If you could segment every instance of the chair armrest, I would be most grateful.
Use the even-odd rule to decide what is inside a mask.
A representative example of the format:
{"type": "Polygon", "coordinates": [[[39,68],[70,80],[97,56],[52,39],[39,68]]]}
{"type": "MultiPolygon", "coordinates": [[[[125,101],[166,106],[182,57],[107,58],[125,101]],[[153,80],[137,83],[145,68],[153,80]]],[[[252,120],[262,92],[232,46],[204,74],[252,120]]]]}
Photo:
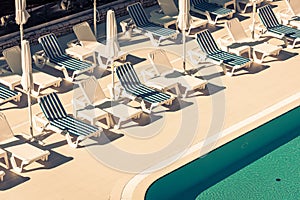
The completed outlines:
{"type": "Polygon", "coordinates": [[[41,50],[37,52],[32,56],[35,64],[38,68],[43,68],[48,61],[49,59],[46,55],[44,51],[42,50],[41,50]]]}

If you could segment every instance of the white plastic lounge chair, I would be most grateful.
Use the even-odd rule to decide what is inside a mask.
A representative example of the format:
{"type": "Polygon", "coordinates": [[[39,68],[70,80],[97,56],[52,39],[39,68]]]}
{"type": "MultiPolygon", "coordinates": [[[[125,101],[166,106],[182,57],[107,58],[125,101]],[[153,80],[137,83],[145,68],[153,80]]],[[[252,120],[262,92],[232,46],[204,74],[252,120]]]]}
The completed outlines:
{"type": "Polygon", "coordinates": [[[75,80],[76,76],[85,72],[92,72],[95,67],[95,65],[89,62],[85,61],[81,61],[71,57],[65,54],[61,48],[56,37],[52,32],[51,34],[45,35],[38,38],[39,43],[41,44],[44,51],[46,58],[47,56],[46,64],[54,68],[63,72],[64,76],[64,77],[67,81],[72,82],[75,80]]]}
{"type": "Polygon", "coordinates": [[[96,127],[76,119],[68,115],[65,110],[61,102],[56,93],[51,93],[38,99],[39,104],[46,118],[46,119],[41,117],[40,113],[34,117],[34,121],[36,125],[34,126],[38,131],[42,132],[46,129],[49,129],[55,132],[61,133],[65,133],[66,139],[68,143],[71,147],[76,148],[80,142],[92,136],[99,136],[100,134],[101,128],[96,127]],[[71,136],[73,136],[77,141],[73,142],[71,136]],[[39,124],[43,124],[41,128],[38,128],[39,124]]]}
{"type": "Polygon", "coordinates": [[[77,102],[80,101],[79,103],[85,107],[83,109],[91,105],[100,109],[108,113],[109,115],[109,119],[106,119],[107,123],[107,127],[110,128],[110,126],[114,126],[115,129],[119,129],[122,123],[123,123],[131,119],[135,119],[139,118],[142,112],[142,110],[131,107],[117,102],[113,102],[108,98],[105,95],[99,83],[95,77],[91,76],[89,78],[78,83],[82,93],[84,97],[83,101],[82,98],[76,99],[77,102]],[[114,118],[117,118],[118,122],[116,124],[114,118]]]}
{"type": "MultiPolygon", "coordinates": [[[[179,13],[179,11],[175,4],[173,0],[158,0],[158,2],[162,11],[164,15],[162,15],[177,20],[177,17],[179,13]]],[[[190,33],[191,29],[203,27],[203,26],[205,27],[207,23],[207,20],[202,19],[194,16],[192,16],[192,21],[188,31],[188,35],[190,33]]],[[[169,28],[163,23],[164,21],[164,19],[162,19],[162,23],[159,21],[161,21],[160,18],[153,18],[152,16],[152,22],[153,20],[156,22],[162,25],[164,25],[165,28],[169,28]]],[[[177,25],[175,20],[176,27],[177,29],[177,25]]],[[[172,25],[168,23],[167,25],[172,25]]],[[[151,18],[150,19],[151,21],[151,18]]]]}
{"type": "Polygon", "coordinates": [[[98,42],[90,27],[90,26],[87,22],[83,22],[74,26],[73,27],[74,32],[78,40],[83,47],[96,51],[98,55],[98,63],[100,67],[105,68],[110,65],[113,61],[118,59],[122,60],[126,60],[126,56],[128,55],[120,50],[119,51],[116,57],[110,57],[106,52],[106,45],[102,44],[103,43],[98,42]]]}
{"type": "Polygon", "coordinates": [[[207,18],[209,23],[215,25],[219,19],[224,17],[231,18],[235,12],[235,10],[230,9],[222,7],[216,4],[210,3],[206,0],[191,0],[191,10],[202,15],[205,15],[207,18]]]}
{"type": "Polygon", "coordinates": [[[132,65],[128,63],[124,63],[126,64],[121,65],[116,68],[116,73],[125,92],[133,99],[141,100],[141,106],[143,111],[147,113],[151,113],[152,109],[157,106],[164,104],[171,105],[174,98],[171,95],[157,91],[141,83],[132,65]],[[150,106],[145,105],[147,104],[150,105],[150,106]]]}
{"type": "Polygon", "coordinates": [[[19,102],[20,100],[21,94],[22,93],[11,90],[5,86],[1,84],[0,85],[0,104],[3,104],[12,100],[16,102],[19,102]]]}
{"type": "Polygon", "coordinates": [[[300,30],[287,26],[280,24],[275,15],[270,5],[266,5],[258,9],[258,14],[261,21],[266,28],[267,30],[267,34],[268,34],[273,37],[279,38],[284,40],[286,46],[293,48],[295,47],[296,43],[300,41],[300,30]],[[292,41],[292,45],[288,45],[288,41],[292,41]]]}
{"type": "MultiPolygon", "coordinates": [[[[17,88],[22,91],[23,91],[21,84],[22,71],[21,62],[21,51],[19,46],[14,46],[3,51],[3,54],[10,69],[12,73],[7,73],[2,76],[0,76],[0,83],[1,83],[7,86],[12,90],[15,90],[16,85],[21,87],[17,88]]],[[[37,90],[33,89],[32,94],[33,92],[33,96],[38,96],[42,90],[52,86],[56,87],[60,87],[61,78],[55,77],[39,71],[35,70],[32,71],[34,85],[38,86],[36,88],[37,90]]]]}
{"type": "MultiPolygon", "coordinates": [[[[196,38],[197,42],[199,45],[201,50],[206,54],[207,58],[211,59],[214,63],[219,65],[224,66],[231,68],[232,68],[231,73],[228,75],[233,75],[235,70],[245,67],[250,67],[250,66],[252,62],[249,58],[247,58],[229,53],[220,49],[219,48],[215,41],[210,32],[206,29],[206,30],[200,32],[200,33],[196,34],[196,38]]],[[[225,74],[227,73],[223,67],[223,69],[225,74]]],[[[193,59],[192,56],[191,59],[193,59]]]]}
{"type": "Polygon", "coordinates": [[[300,1],[298,0],[285,0],[285,2],[287,6],[288,7],[284,9],[279,11],[279,16],[281,20],[281,22],[285,25],[290,25],[293,27],[298,27],[296,28],[300,29],[300,1]]]}
{"type": "MultiPolygon", "coordinates": [[[[207,82],[206,80],[202,80],[198,78],[186,75],[186,76],[183,75],[179,72],[175,70],[169,60],[165,51],[161,49],[157,49],[149,53],[148,56],[152,65],[152,70],[148,70],[143,72],[144,76],[146,80],[146,84],[155,87],[155,85],[162,85],[166,83],[169,85],[179,84],[185,88],[185,93],[181,94],[183,97],[187,97],[189,92],[199,89],[205,89],[207,82]],[[147,76],[151,78],[150,79],[146,78],[147,76]],[[151,74],[151,71],[155,71],[153,72],[151,74]]],[[[178,87],[178,92],[180,92],[179,88],[178,87]]]]}
{"type": "Polygon", "coordinates": [[[247,35],[247,34],[244,28],[240,22],[237,18],[232,18],[234,19],[227,20],[225,23],[225,29],[226,29],[228,33],[229,34],[220,38],[219,37],[219,42],[223,48],[225,47],[227,52],[233,52],[238,55],[240,55],[246,52],[247,52],[249,57],[251,56],[251,47],[247,44],[253,40],[247,35]]]}
{"type": "Polygon", "coordinates": [[[18,144],[10,147],[9,144],[14,142],[19,141],[19,139],[15,137],[12,131],[10,126],[7,121],[5,115],[2,113],[0,113],[0,131],[1,129],[0,138],[0,147],[1,145],[5,146],[9,146],[8,147],[3,148],[7,151],[11,153],[11,157],[10,160],[14,171],[18,172],[22,172],[22,171],[25,166],[38,160],[43,160],[43,161],[47,160],[50,153],[50,152],[46,150],[42,150],[28,143],[18,144]]]}
{"type": "Polygon", "coordinates": [[[149,20],[140,2],[129,5],[127,8],[127,10],[130,16],[136,27],[133,29],[139,31],[149,37],[151,42],[153,46],[159,46],[161,41],[169,38],[176,39],[178,32],[178,31],[171,29],[161,27],[149,21],[149,20]]]}
{"type": "Polygon", "coordinates": [[[246,12],[248,7],[253,6],[255,4],[257,5],[255,6],[260,6],[263,1],[264,3],[264,0],[236,0],[237,8],[238,12],[243,13],[245,13],[246,12]]]}

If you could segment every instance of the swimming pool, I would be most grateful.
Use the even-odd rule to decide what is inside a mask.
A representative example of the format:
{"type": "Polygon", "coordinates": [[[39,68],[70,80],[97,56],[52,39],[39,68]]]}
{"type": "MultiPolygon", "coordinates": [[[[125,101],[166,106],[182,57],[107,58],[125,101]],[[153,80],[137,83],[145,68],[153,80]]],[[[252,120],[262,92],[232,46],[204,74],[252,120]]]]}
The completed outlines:
{"type": "Polygon", "coordinates": [[[254,196],[259,193],[276,196],[264,196],[268,199],[278,199],[277,197],[282,196],[279,199],[294,199],[292,195],[296,195],[299,187],[299,179],[300,173],[297,161],[299,161],[300,125],[300,106],[290,111],[253,130],[213,151],[203,157],[197,159],[155,181],[148,189],[145,198],[149,200],[168,199],[235,199],[252,199],[262,199],[254,196]]]}

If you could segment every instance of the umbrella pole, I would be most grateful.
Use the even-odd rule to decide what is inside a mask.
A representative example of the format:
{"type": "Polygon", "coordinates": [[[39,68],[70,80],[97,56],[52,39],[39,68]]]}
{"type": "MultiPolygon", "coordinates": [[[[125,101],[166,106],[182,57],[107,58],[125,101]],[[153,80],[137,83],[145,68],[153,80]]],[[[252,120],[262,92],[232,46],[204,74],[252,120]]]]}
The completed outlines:
{"type": "Polygon", "coordinates": [[[112,99],[114,102],[115,98],[115,87],[114,89],[115,85],[114,74],[114,67],[115,69],[114,65],[115,66],[113,62],[112,65],[112,99]]]}
{"type": "Polygon", "coordinates": [[[31,100],[31,88],[30,88],[27,95],[28,95],[28,109],[29,119],[29,123],[30,127],[29,125],[30,131],[31,139],[34,140],[33,131],[33,122],[32,115],[31,100]]]}
{"type": "Polygon", "coordinates": [[[185,73],[186,71],[186,41],[185,43],[186,39],[185,31],[184,29],[182,33],[183,35],[183,40],[182,38],[183,44],[183,67],[185,73]]]}
{"type": "Polygon", "coordinates": [[[94,0],[94,32],[96,39],[97,37],[97,27],[96,24],[97,26],[96,22],[97,22],[96,16],[97,12],[96,5],[96,0],[94,0]]]}
{"type": "Polygon", "coordinates": [[[252,39],[254,39],[255,31],[255,20],[256,6],[256,0],[254,0],[253,3],[253,9],[252,13],[253,11],[252,20],[252,28],[251,33],[252,39]]]}
{"type": "Polygon", "coordinates": [[[21,22],[20,27],[20,44],[23,40],[23,24],[21,22]]]}

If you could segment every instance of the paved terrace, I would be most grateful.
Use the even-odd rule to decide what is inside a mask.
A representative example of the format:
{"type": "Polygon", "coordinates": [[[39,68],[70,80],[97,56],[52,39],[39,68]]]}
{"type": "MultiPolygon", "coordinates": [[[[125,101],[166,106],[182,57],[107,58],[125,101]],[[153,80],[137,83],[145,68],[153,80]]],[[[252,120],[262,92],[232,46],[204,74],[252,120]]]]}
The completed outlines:
{"type": "MultiPolygon", "coordinates": [[[[46,134],[43,138],[44,145],[39,147],[50,151],[49,161],[41,163],[34,163],[26,167],[24,173],[18,174],[6,169],[5,181],[0,183],[0,193],[1,199],[11,200],[20,199],[95,199],[142,199],[147,187],[157,178],[200,156],[222,144],[226,143],[252,129],[300,104],[299,96],[300,92],[299,72],[300,48],[290,49],[284,48],[277,58],[268,57],[263,65],[255,64],[250,70],[241,70],[233,77],[224,76],[221,67],[205,63],[195,66],[188,63],[188,68],[198,69],[198,76],[209,81],[208,88],[204,93],[198,92],[192,94],[189,98],[176,100],[173,106],[157,108],[151,116],[143,115],[139,124],[132,122],[123,126],[120,131],[106,130],[102,133],[101,137],[86,141],[85,146],[77,149],[70,148],[65,141],[65,137],[59,134],[46,134]],[[140,182],[136,179],[130,182],[138,173],[170,157],[200,142],[204,142],[211,137],[218,138],[209,145],[178,159],[147,177],[140,182]],[[278,108],[236,129],[230,128],[238,123],[274,105],[278,108]],[[228,135],[221,137],[220,132],[228,129],[232,130],[228,135]],[[295,98],[284,105],[279,103],[290,97],[295,98]],[[177,143],[179,138],[182,142],[177,143]]],[[[150,64],[147,58],[147,53],[153,50],[149,40],[142,36],[134,35],[131,41],[120,38],[121,50],[130,52],[129,61],[133,62],[138,71],[150,64]]],[[[21,138],[28,136],[28,118],[25,94],[19,104],[8,103],[1,105],[1,109],[5,114],[14,132],[21,138]]],[[[172,63],[176,68],[181,69],[181,61],[182,48],[179,37],[177,41],[164,41],[160,47],[168,51],[168,55],[172,63]]],[[[58,91],[59,96],[68,112],[72,113],[73,84],[64,82],[58,91]]],[[[98,70],[94,74],[104,89],[111,81],[111,74],[98,70]]],[[[220,26],[208,28],[213,31],[213,36],[217,38],[225,34],[226,30],[220,26]]],[[[191,36],[187,43],[187,50],[198,48],[196,43],[191,36]]],[[[246,28],[251,23],[250,14],[244,14],[242,23],[246,28]]],[[[58,38],[65,46],[69,40],[74,39],[74,34],[58,38]]],[[[34,114],[41,111],[35,100],[33,107],[34,114]]],[[[283,44],[281,40],[273,39],[269,42],[277,44],[283,44]]],[[[284,6],[284,2],[279,1],[271,4],[284,6]]],[[[32,46],[32,52],[39,50],[39,46],[32,46]]],[[[49,68],[44,68],[44,70],[50,73],[49,68]]],[[[101,31],[104,25],[99,25],[101,31]]],[[[108,96],[108,89],[104,90],[108,96]]]]}

